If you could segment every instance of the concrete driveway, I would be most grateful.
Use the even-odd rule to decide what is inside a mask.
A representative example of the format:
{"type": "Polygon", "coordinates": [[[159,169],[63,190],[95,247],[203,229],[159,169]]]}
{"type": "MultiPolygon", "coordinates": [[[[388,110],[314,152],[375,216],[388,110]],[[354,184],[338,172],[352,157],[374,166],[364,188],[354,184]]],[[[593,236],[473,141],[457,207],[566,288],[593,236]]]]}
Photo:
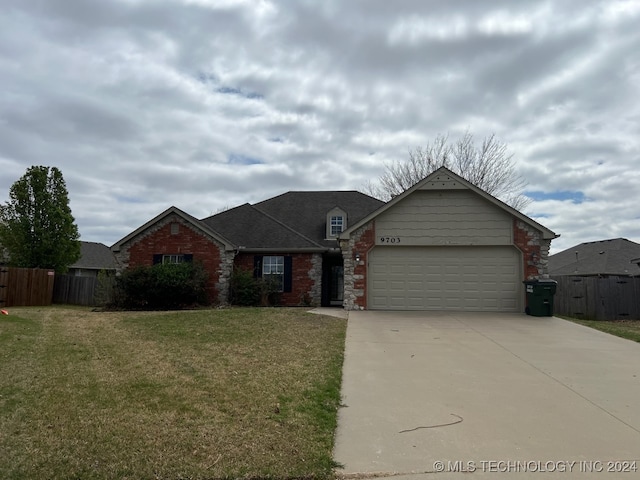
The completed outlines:
{"type": "Polygon", "coordinates": [[[424,312],[350,312],[348,324],[342,393],[344,406],[340,409],[334,459],[344,467],[338,473],[348,477],[399,475],[395,478],[459,478],[462,471],[473,472],[472,478],[640,478],[640,345],[556,318],[508,314],[424,312]]]}

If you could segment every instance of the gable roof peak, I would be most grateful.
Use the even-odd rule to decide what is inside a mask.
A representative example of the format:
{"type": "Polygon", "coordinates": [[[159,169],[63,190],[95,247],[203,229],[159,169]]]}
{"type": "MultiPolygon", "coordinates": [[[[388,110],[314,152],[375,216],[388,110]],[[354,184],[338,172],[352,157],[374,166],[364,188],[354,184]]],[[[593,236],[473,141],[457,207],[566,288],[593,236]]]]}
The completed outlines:
{"type": "Polygon", "coordinates": [[[559,237],[559,235],[517,210],[450,170],[445,166],[441,166],[406,190],[400,194],[392,198],[378,209],[343,232],[340,238],[346,239],[353,231],[382,213],[408,196],[418,190],[447,189],[469,189],[491,203],[507,212],[516,218],[531,226],[542,233],[545,239],[551,239],[559,237]],[[445,175],[449,177],[448,181],[439,181],[441,175],[445,175]]]}
{"type": "Polygon", "coordinates": [[[235,249],[235,245],[225,237],[213,230],[206,224],[175,206],[171,206],[132,232],[115,243],[111,247],[111,251],[119,251],[122,245],[132,239],[141,234],[146,230],[158,222],[170,215],[174,214],[180,217],[187,223],[219,242],[223,244],[226,250],[231,250],[235,249]]]}

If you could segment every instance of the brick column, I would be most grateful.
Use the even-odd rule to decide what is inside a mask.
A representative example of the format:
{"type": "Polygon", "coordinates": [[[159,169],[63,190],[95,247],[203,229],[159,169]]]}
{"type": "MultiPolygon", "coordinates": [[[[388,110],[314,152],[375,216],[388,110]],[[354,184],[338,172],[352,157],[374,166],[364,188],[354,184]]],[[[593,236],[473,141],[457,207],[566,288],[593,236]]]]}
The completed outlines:
{"type": "Polygon", "coordinates": [[[344,298],[343,305],[346,310],[363,310],[367,308],[367,257],[369,252],[375,245],[375,222],[372,221],[354,232],[348,241],[341,241],[341,246],[343,254],[344,266],[344,298]],[[359,255],[359,260],[356,262],[356,255],[359,255]]]}
{"type": "Polygon", "coordinates": [[[548,258],[551,240],[546,240],[542,238],[542,233],[532,228],[518,219],[514,219],[513,230],[514,245],[523,252],[523,268],[524,278],[527,280],[539,279],[548,276],[548,258]]]}

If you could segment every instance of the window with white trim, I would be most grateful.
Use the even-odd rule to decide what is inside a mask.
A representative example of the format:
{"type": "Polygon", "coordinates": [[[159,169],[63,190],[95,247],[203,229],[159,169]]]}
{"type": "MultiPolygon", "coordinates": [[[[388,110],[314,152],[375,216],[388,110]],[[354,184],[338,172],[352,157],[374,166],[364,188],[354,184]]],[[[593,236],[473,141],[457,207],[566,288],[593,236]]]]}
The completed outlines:
{"type": "Polygon", "coordinates": [[[264,280],[270,283],[273,282],[274,289],[281,292],[283,291],[284,283],[284,256],[264,256],[262,260],[262,276],[264,280]]]}
{"type": "Polygon", "coordinates": [[[332,239],[336,239],[341,233],[347,229],[348,225],[347,213],[342,209],[337,206],[327,212],[326,217],[326,222],[325,226],[326,230],[325,237],[327,240],[332,239]]]}
{"type": "Polygon", "coordinates": [[[171,255],[166,254],[162,256],[162,263],[165,264],[176,264],[183,263],[185,260],[185,256],[181,254],[174,254],[176,255],[171,254],[171,255]]]}
{"type": "Polygon", "coordinates": [[[330,235],[333,237],[337,236],[343,231],[344,223],[344,218],[343,216],[339,216],[335,215],[337,216],[331,216],[330,221],[330,235]]]}

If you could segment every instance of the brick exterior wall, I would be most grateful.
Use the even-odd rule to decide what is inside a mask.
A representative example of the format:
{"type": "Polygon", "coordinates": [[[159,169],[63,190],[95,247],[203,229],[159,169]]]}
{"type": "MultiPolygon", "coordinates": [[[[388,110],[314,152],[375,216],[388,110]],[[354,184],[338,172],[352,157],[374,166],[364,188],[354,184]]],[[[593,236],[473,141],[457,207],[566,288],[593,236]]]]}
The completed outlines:
{"type": "Polygon", "coordinates": [[[363,310],[367,308],[367,256],[369,252],[375,245],[375,221],[372,221],[354,232],[348,241],[341,241],[341,248],[343,252],[344,268],[344,301],[343,305],[346,310],[363,310]],[[355,260],[357,253],[360,257],[359,261],[355,260]]]}
{"type": "Polygon", "coordinates": [[[226,252],[223,245],[203,233],[196,230],[177,215],[169,215],[133,239],[122,246],[119,252],[114,253],[125,268],[153,264],[153,255],[158,254],[193,254],[193,262],[201,262],[209,274],[207,291],[210,302],[216,304],[226,304],[228,300],[228,284],[233,258],[233,252],[226,252]],[[178,231],[175,235],[171,233],[171,224],[178,224],[178,231]]]}
{"type": "Polygon", "coordinates": [[[551,240],[546,240],[542,238],[541,232],[532,228],[518,219],[514,219],[513,228],[513,240],[516,247],[522,251],[523,255],[523,264],[524,280],[530,280],[548,277],[548,258],[551,240]]]}
{"type": "Polygon", "coordinates": [[[268,256],[288,256],[292,258],[292,292],[282,292],[280,295],[280,305],[285,306],[321,305],[322,255],[318,253],[290,253],[282,252],[280,253],[257,254],[255,253],[242,253],[236,256],[234,263],[235,268],[240,268],[253,272],[255,255],[268,256]]]}

